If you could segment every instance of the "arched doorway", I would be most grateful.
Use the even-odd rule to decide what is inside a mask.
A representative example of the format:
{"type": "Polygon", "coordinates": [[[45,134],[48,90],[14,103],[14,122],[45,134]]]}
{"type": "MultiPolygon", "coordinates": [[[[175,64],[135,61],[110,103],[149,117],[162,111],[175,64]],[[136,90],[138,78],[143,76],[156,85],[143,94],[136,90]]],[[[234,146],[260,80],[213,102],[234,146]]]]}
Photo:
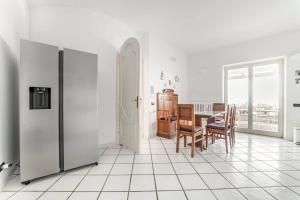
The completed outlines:
{"type": "Polygon", "coordinates": [[[125,41],[121,48],[119,56],[118,75],[118,89],[118,99],[119,121],[119,143],[124,146],[136,152],[140,151],[139,150],[140,136],[139,132],[140,128],[140,111],[141,107],[140,88],[140,46],[138,40],[134,38],[130,38],[125,41]]]}

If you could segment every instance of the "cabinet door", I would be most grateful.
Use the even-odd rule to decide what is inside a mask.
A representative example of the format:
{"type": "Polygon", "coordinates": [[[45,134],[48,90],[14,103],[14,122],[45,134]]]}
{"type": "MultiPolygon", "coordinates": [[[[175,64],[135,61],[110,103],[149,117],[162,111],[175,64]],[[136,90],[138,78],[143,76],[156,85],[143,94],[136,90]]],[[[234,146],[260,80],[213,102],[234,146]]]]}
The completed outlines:
{"type": "Polygon", "coordinates": [[[177,116],[178,108],[178,96],[177,96],[172,97],[174,98],[173,102],[174,116],[177,116]]]}
{"type": "Polygon", "coordinates": [[[164,100],[164,95],[162,94],[157,94],[157,110],[163,110],[164,108],[164,102],[163,104],[164,100]]]}
{"type": "Polygon", "coordinates": [[[169,116],[172,115],[173,109],[173,96],[169,95],[165,95],[164,106],[164,110],[168,111],[167,113],[169,116]]]}

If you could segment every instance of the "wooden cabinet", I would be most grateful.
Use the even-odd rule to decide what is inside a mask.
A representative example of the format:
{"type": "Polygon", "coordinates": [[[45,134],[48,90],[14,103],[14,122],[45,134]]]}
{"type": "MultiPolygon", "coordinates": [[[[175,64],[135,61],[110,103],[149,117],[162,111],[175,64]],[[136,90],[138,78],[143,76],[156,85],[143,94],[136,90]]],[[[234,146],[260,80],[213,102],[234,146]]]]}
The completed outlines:
{"type": "Polygon", "coordinates": [[[165,89],[162,93],[157,93],[157,135],[166,138],[171,138],[175,136],[176,134],[176,121],[177,113],[178,99],[178,95],[174,94],[174,90],[169,89],[165,89]]]}

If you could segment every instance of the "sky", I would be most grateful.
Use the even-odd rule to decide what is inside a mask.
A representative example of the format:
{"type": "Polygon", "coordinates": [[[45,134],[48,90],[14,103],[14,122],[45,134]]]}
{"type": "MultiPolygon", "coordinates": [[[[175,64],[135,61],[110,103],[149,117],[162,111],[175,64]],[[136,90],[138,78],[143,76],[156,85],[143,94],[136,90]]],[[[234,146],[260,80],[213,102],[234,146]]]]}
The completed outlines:
{"type": "MultiPolygon", "coordinates": [[[[253,101],[254,105],[261,104],[274,105],[278,106],[278,102],[279,98],[278,94],[279,90],[278,73],[276,70],[272,75],[261,76],[254,76],[253,81],[253,101]]],[[[232,79],[228,80],[228,102],[231,103],[240,104],[244,104],[248,102],[248,78],[246,73],[243,78],[239,79],[232,79]]],[[[256,71],[258,73],[262,72],[262,70],[256,70],[254,67],[254,75],[256,71]]],[[[270,68],[273,65],[269,65],[269,70],[270,68]]]]}

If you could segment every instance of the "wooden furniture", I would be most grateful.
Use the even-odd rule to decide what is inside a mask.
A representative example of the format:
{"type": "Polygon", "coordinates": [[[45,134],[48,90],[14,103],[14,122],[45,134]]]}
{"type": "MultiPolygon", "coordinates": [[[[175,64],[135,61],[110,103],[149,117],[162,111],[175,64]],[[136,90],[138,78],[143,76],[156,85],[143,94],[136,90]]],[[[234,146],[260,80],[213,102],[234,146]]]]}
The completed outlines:
{"type": "Polygon", "coordinates": [[[170,139],[176,135],[176,123],[178,100],[178,95],[174,94],[174,90],[169,89],[165,89],[162,93],[157,93],[157,135],[161,137],[168,138],[170,139]]]}
{"type": "Polygon", "coordinates": [[[215,111],[219,111],[224,112],[226,107],[225,103],[213,103],[212,106],[212,110],[215,111]]]}
{"type": "Polygon", "coordinates": [[[228,138],[231,145],[231,137],[230,139],[231,133],[231,129],[230,125],[232,117],[232,108],[228,107],[230,106],[228,104],[225,116],[225,121],[223,122],[216,122],[208,123],[206,126],[206,148],[208,144],[208,138],[211,137],[212,137],[212,141],[214,142],[216,134],[217,135],[219,139],[224,139],[225,141],[226,154],[227,152],[228,154],[228,138]]]}
{"type": "MultiPolygon", "coordinates": [[[[215,116],[222,115],[224,115],[224,112],[216,111],[204,111],[200,112],[195,112],[195,126],[199,126],[203,128],[203,120],[206,120],[206,124],[209,123],[211,123],[215,121],[215,116]]],[[[198,141],[196,144],[196,147],[200,147],[201,145],[198,141]]],[[[205,147],[204,149],[206,149],[205,147]]]]}
{"type": "MultiPolygon", "coordinates": [[[[215,112],[225,112],[226,104],[224,103],[213,103],[212,106],[212,110],[215,112]]],[[[221,113],[217,115],[216,116],[215,120],[220,121],[224,120],[225,116],[224,117],[224,113],[221,113]]]]}
{"type": "Polygon", "coordinates": [[[178,106],[177,127],[177,137],[176,150],[177,154],[179,152],[180,140],[181,137],[184,137],[184,145],[186,148],[186,140],[187,136],[192,138],[191,149],[191,157],[194,157],[195,145],[196,142],[200,142],[201,146],[200,147],[202,152],[203,148],[202,142],[203,140],[203,135],[202,128],[198,126],[195,126],[195,121],[194,104],[179,104],[178,106]]]}
{"type": "Polygon", "coordinates": [[[235,130],[236,126],[235,128],[236,116],[236,107],[237,106],[233,105],[232,110],[232,115],[230,127],[231,127],[231,141],[232,147],[235,143],[235,130]]]}
{"type": "Polygon", "coordinates": [[[199,120],[201,118],[206,118],[206,119],[222,114],[224,114],[224,112],[220,111],[204,111],[202,112],[195,112],[195,117],[197,118],[198,116],[199,120]]]}

